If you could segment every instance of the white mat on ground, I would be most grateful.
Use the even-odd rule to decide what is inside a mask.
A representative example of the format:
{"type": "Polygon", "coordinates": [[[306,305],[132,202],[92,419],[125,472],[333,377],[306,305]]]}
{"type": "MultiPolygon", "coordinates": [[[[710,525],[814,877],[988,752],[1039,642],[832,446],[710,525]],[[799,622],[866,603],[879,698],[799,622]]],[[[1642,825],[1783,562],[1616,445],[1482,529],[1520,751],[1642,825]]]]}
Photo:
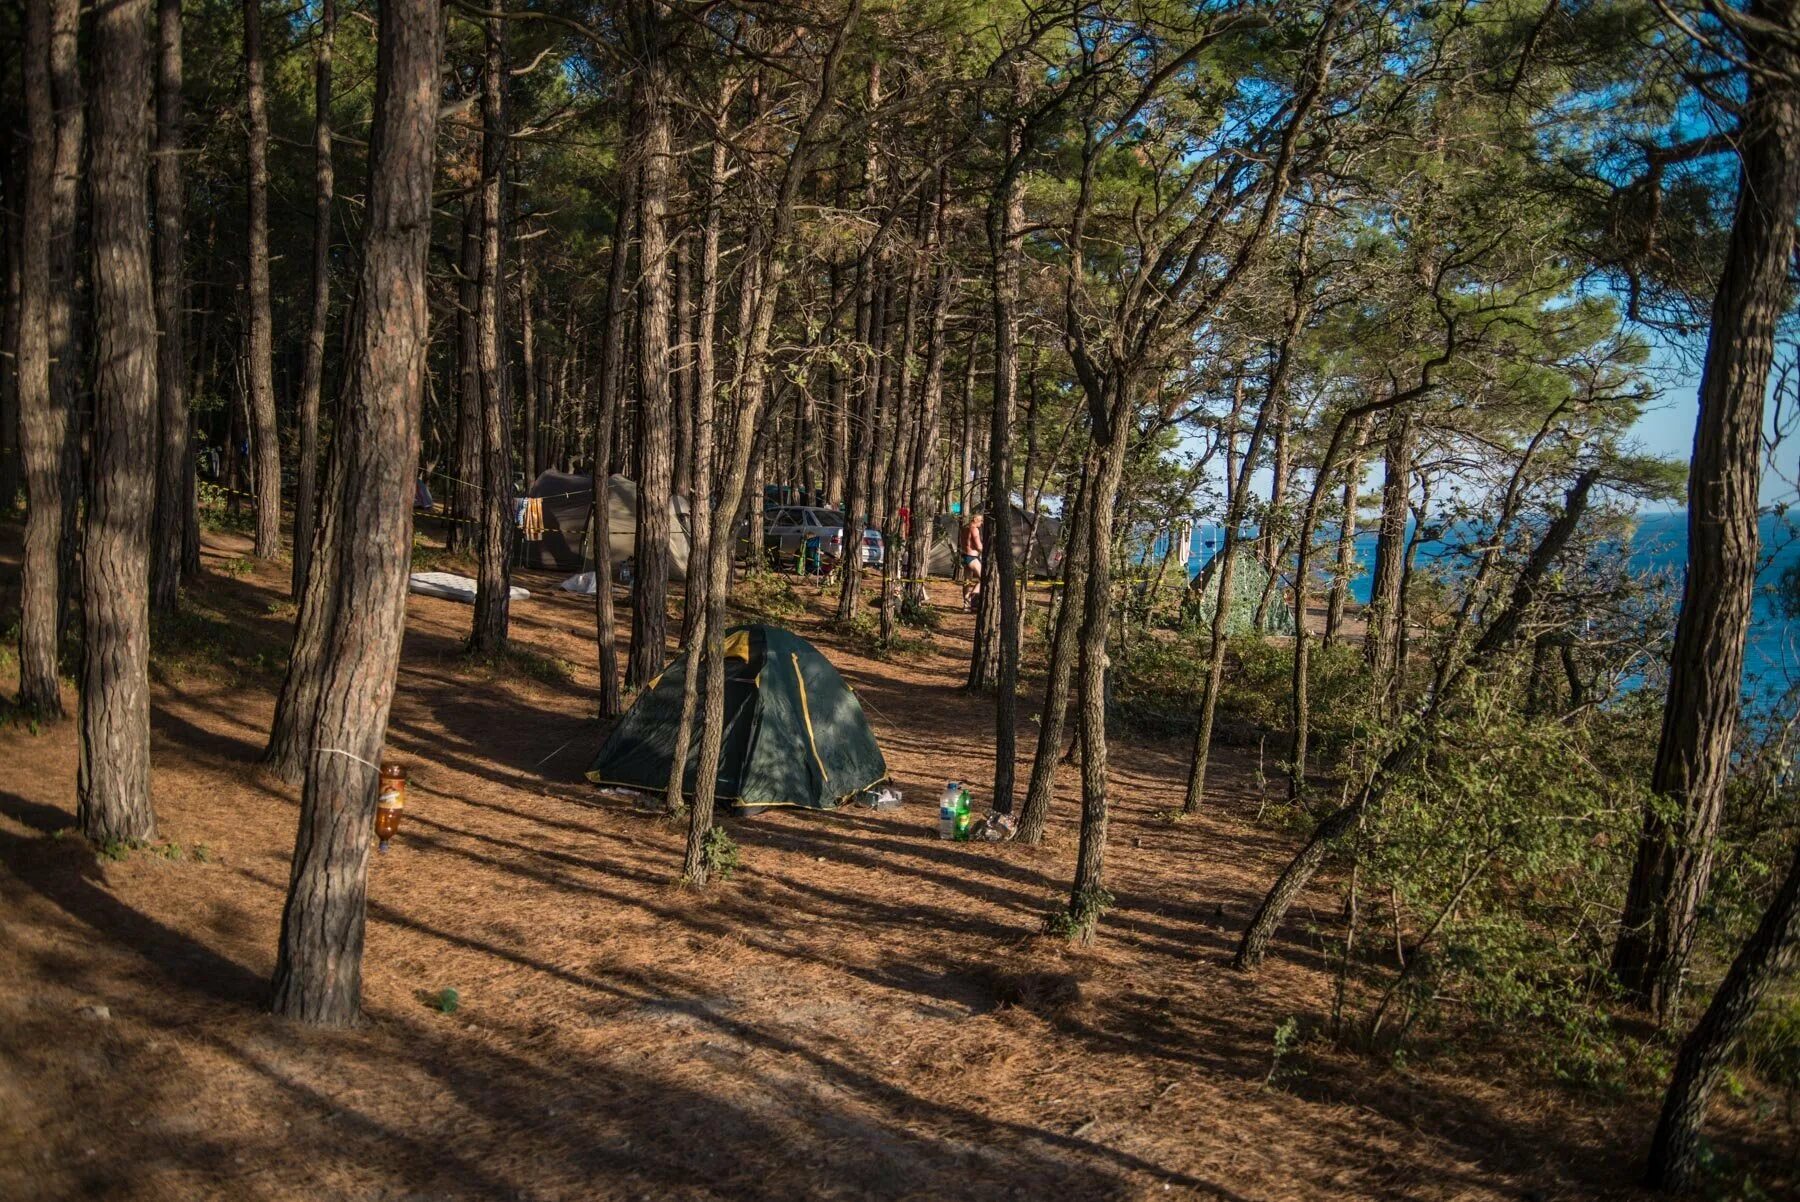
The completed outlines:
{"type": "Polygon", "coordinates": [[[557,586],[559,590],[585,595],[595,595],[597,591],[597,574],[591,570],[573,575],[563,581],[557,586]]]}
{"type": "MultiPolygon", "coordinates": [[[[410,575],[409,591],[415,593],[472,604],[476,598],[477,581],[470,577],[444,572],[419,572],[410,575]]],[[[515,586],[510,589],[510,600],[517,601],[527,599],[530,595],[527,589],[515,586]]]]}

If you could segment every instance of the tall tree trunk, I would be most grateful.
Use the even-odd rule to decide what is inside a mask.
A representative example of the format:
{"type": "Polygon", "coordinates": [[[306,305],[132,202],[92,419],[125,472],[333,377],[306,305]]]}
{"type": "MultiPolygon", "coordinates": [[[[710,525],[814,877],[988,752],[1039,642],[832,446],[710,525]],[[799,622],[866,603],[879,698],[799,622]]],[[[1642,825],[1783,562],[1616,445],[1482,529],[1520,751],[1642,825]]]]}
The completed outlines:
{"type": "Polygon", "coordinates": [[[1597,474],[1591,471],[1579,476],[1566,494],[1563,512],[1548,526],[1520,572],[1506,604],[1450,678],[1443,690],[1433,692],[1427,706],[1366,778],[1355,798],[1331,811],[1318,822],[1308,840],[1271,886],[1242,936],[1233,963],[1246,970],[1261,965],[1269,943],[1289,909],[1315,875],[1330,847],[1356,827],[1363,813],[1378,802],[1394,782],[1432,745],[1440,717],[1460,696],[1461,686],[1511,646],[1548,572],[1567,545],[1584,515],[1597,474]]]}
{"type": "Polygon", "coordinates": [[[95,843],[150,838],[156,830],[150,790],[149,605],[149,539],[155,492],[156,338],[147,216],[150,133],[150,0],[121,0],[96,12],[93,49],[95,77],[91,158],[92,229],[98,359],[92,437],[93,470],[83,560],[84,661],[82,675],[77,819],[82,832],[95,843]]]}
{"type": "Polygon", "coordinates": [[[275,1013],[313,1024],[345,1026],[358,1018],[368,859],[380,763],[403,633],[412,526],[411,490],[394,486],[416,474],[428,341],[427,266],[443,22],[433,0],[388,0],[381,9],[366,232],[356,329],[347,348],[349,377],[332,459],[347,466],[332,474],[326,520],[345,523],[344,537],[322,543],[321,553],[337,559],[330,569],[318,563],[308,589],[327,576],[342,595],[332,626],[315,732],[319,752],[308,766],[272,993],[275,1013]]]}
{"type": "Polygon", "coordinates": [[[638,501],[635,525],[632,628],[627,668],[628,684],[640,687],[662,670],[667,653],[667,598],[671,559],[669,522],[672,474],[669,251],[665,222],[669,199],[672,149],[668,66],[660,43],[663,33],[648,1],[638,15],[645,62],[635,101],[641,138],[638,234],[640,242],[639,331],[640,437],[638,451],[638,501]]]}
{"type": "Polygon", "coordinates": [[[316,527],[319,414],[324,368],[326,329],[329,318],[329,262],[335,184],[331,112],[333,54],[336,19],[336,0],[322,0],[315,45],[315,107],[314,140],[315,181],[311,308],[299,401],[299,435],[292,588],[295,597],[303,595],[311,558],[316,527]]]}
{"type": "MultiPolygon", "coordinates": [[[[692,306],[688,238],[676,237],[670,253],[672,300],[672,343],[670,348],[669,375],[674,424],[674,446],[672,458],[672,494],[680,498],[691,495],[694,427],[691,362],[693,353],[692,333],[692,306]]],[[[687,602],[684,591],[683,643],[685,643],[687,602]]]]}
{"type": "Polygon", "coordinates": [[[903,546],[906,540],[902,519],[911,482],[907,454],[912,444],[917,417],[912,401],[912,362],[917,334],[917,312],[923,267],[916,263],[908,279],[896,380],[888,409],[893,412],[892,424],[885,430],[886,468],[882,521],[884,546],[880,608],[880,636],[884,644],[892,641],[899,607],[903,546]]]}
{"type": "MultiPolygon", "coordinates": [[[[1018,389],[1018,317],[1024,212],[1023,167],[1023,128],[1014,120],[1007,132],[1007,166],[988,204],[987,227],[990,254],[991,310],[994,332],[994,379],[990,419],[988,512],[986,550],[993,562],[998,644],[996,689],[993,806],[1002,814],[1013,810],[1016,749],[1017,696],[1021,645],[1021,606],[1013,534],[1011,437],[1018,389]]],[[[1023,93],[1023,69],[1015,72],[1015,91],[1023,93]]]]}
{"type": "MultiPolygon", "coordinates": [[[[845,491],[847,484],[851,443],[850,420],[847,396],[847,375],[840,363],[841,356],[833,355],[827,365],[829,405],[831,412],[829,453],[827,458],[824,488],[828,505],[846,505],[845,491]]],[[[829,302],[834,321],[843,301],[840,265],[834,261],[829,268],[829,302]]],[[[835,342],[838,334],[835,327],[827,333],[828,340],[835,342]]]]}
{"type": "MultiPolygon", "coordinates": [[[[867,483],[874,456],[878,393],[881,365],[875,348],[885,322],[880,308],[887,289],[877,285],[886,256],[880,247],[872,246],[856,266],[856,349],[863,365],[852,434],[855,450],[848,459],[840,588],[836,616],[839,622],[850,622],[856,615],[860,589],[863,539],[870,499],[867,483]]],[[[864,142],[863,201],[869,212],[877,212],[881,161],[872,123],[864,142]]],[[[881,62],[877,59],[870,64],[865,97],[866,110],[873,113],[881,104],[882,86],[881,62]]]]}
{"type": "Polygon", "coordinates": [[[446,542],[448,550],[459,551],[477,545],[482,511],[482,474],[483,414],[479,357],[480,329],[477,313],[482,247],[480,198],[476,195],[465,204],[460,243],[456,347],[457,433],[452,465],[452,521],[446,542]]]}
{"type": "Polygon", "coordinates": [[[599,370],[600,401],[597,408],[594,449],[596,610],[599,680],[598,716],[606,720],[624,713],[620,684],[611,556],[610,489],[611,465],[617,454],[625,375],[625,343],[631,215],[635,206],[636,187],[630,171],[623,171],[612,242],[599,370]]]}
{"type": "Polygon", "coordinates": [[[1384,476],[1382,506],[1364,644],[1364,658],[1370,669],[1375,702],[1379,713],[1394,714],[1405,666],[1398,662],[1403,584],[1403,562],[1409,504],[1414,438],[1414,420],[1409,410],[1399,409],[1391,413],[1384,451],[1384,476]]]}
{"type": "Polygon", "coordinates": [[[680,721],[675,733],[670,775],[665,791],[667,809],[673,814],[683,811],[685,766],[689,756],[692,732],[701,692],[701,655],[696,651],[707,609],[710,543],[716,532],[712,514],[715,407],[714,327],[716,322],[720,233],[727,152],[724,118],[720,113],[712,144],[702,228],[693,425],[691,488],[691,535],[684,601],[682,643],[688,651],[680,721]]]}
{"type": "Polygon", "coordinates": [[[1800,6],[1795,0],[1770,0],[1750,10],[1782,31],[1745,39],[1751,61],[1768,65],[1750,73],[1739,138],[1738,204],[1724,268],[1714,300],[1688,484],[1688,562],[1652,787],[1663,803],[1648,807],[1612,963],[1628,993],[1668,1017],[1676,1011],[1698,915],[1708,887],[1739,708],[1745,646],[1759,554],[1757,516],[1762,424],[1776,328],[1786,305],[1800,191],[1800,6]]]}
{"type": "Polygon", "coordinates": [[[947,165],[940,165],[931,247],[937,258],[926,335],[926,353],[919,419],[917,425],[909,506],[912,525],[906,540],[908,592],[921,605],[927,597],[924,581],[929,575],[931,549],[935,535],[935,509],[930,492],[936,467],[942,402],[947,323],[954,285],[954,267],[945,250],[948,234],[949,186],[947,165]]]}
{"type": "Polygon", "coordinates": [[[51,199],[51,281],[48,314],[52,392],[65,417],[59,445],[61,458],[60,539],[57,548],[57,617],[59,645],[68,643],[76,626],[77,564],[81,535],[77,518],[83,478],[80,417],[85,412],[90,379],[85,334],[87,307],[80,283],[91,246],[83,244],[78,218],[82,200],[83,155],[89,154],[79,52],[80,6],[72,0],[53,0],[50,54],[50,84],[55,116],[55,150],[51,199]]]}
{"type": "Polygon", "coordinates": [[[1039,734],[1026,796],[1017,827],[1015,839],[1033,845],[1041,842],[1054,792],[1055,776],[1067,723],[1069,695],[1078,656],[1078,639],[1083,621],[1090,540],[1087,535],[1088,492],[1098,465],[1097,455],[1091,450],[1083,459],[1080,484],[1073,502],[1065,514],[1065,527],[1070,535],[1063,566],[1063,600],[1055,618],[1039,734]]]}
{"type": "Polygon", "coordinates": [[[864,531],[870,502],[867,491],[868,469],[875,454],[876,410],[880,364],[875,345],[882,322],[881,302],[886,290],[875,286],[875,258],[871,255],[870,262],[858,268],[858,303],[857,342],[862,361],[853,431],[855,448],[848,465],[837,621],[849,622],[856,616],[860,590],[864,531]]]}
{"type": "MultiPolygon", "coordinates": [[[[15,184],[4,192],[4,210],[0,217],[0,256],[4,257],[4,289],[0,299],[0,361],[14,365],[11,371],[0,371],[0,514],[11,514],[22,485],[22,461],[17,368],[21,291],[22,219],[21,184],[15,184]]],[[[25,173],[24,129],[11,119],[0,122],[0,159],[9,180],[24,181],[25,173]]]]}
{"type": "Polygon", "coordinates": [[[505,295],[504,196],[508,136],[505,107],[506,63],[506,21],[496,14],[486,18],[481,103],[483,123],[481,188],[481,268],[477,286],[477,370],[481,395],[482,465],[477,587],[469,651],[475,654],[496,654],[506,649],[509,632],[511,562],[515,527],[513,512],[511,400],[505,363],[504,301],[505,295]]]}
{"type": "MultiPolygon", "coordinates": [[[[763,415],[768,348],[777,305],[787,273],[781,254],[793,226],[795,205],[825,111],[832,104],[847,38],[859,23],[861,0],[852,0],[821,66],[817,95],[788,153],[769,212],[769,229],[753,224],[745,249],[745,286],[755,289],[754,320],[737,330],[741,351],[729,449],[720,474],[716,513],[732,516],[742,503],[755,436],[763,415]]],[[[731,526],[715,522],[706,555],[706,616],[699,640],[699,668],[703,673],[703,716],[694,803],[690,810],[683,866],[683,877],[699,887],[708,883],[707,851],[724,726],[723,653],[726,589],[733,538],[731,526]]]]}
{"type": "Polygon", "coordinates": [[[518,275],[520,338],[520,388],[518,394],[524,411],[520,441],[523,460],[523,474],[528,489],[542,468],[539,445],[541,408],[537,375],[538,366],[532,303],[532,272],[528,262],[521,262],[518,275]]]}
{"type": "MultiPolygon", "coordinates": [[[[692,644],[704,616],[704,550],[714,522],[711,507],[718,442],[713,428],[716,421],[716,339],[718,319],[720,250],[724,191],[728,152],[726,114],[719,112],[712,140],[697,275],[698,296],[693,324],[694,354],[694,431],[689,472],[691,525],[681,640],[684,646],[692,644]]],[[[691,713],[684,700],[684,713],[691,713]]]]}
{"type": "Polygon", "coordinates": [[[74,0],[28,0],[25,11],[23,85],[27,119],[20,240],[20,288],[16,367],[22,456],[28,505],[22,574],[19,705],[26,711],[45,718],[63,715],[58,668],[61,557],[59,553],[65,509],[72,507],[75,481],[65,473],[70,414],[52,381],[51,295],[59,285],[53,274],[51,249],[55,216],[56,121],[51,87],[53,38],[57,22],[76,11],[74,0]]]}
{"type": "MultiPolygon", "coordinates": [[[[1203,799],[1217,701],[1222,682],[1228,631],[1232,613],[1236,549],[1250,494],[1251,480],[1259,460],[1261,445],[1270,422],[1284,422],[1285,394],[1294,344],[1306,316],[1308,285],[1307,265],[1310,230],[1308,225],[1299,235],[1287,320],[1229,504],[1223,536],[1216,602],[1211,622],[1208,673],[1204,681],[1198,721],[1183,805],[1183,813],[1197,813],[1203,799]]],[[[1286,465],[1277,466],[1277,480],[1286,465]]]]}
{"type": "Polygon", "coordinates": [[[272,367],[273,350],[268,219],[269,168],[267,159],[269,137],[262,30],[261,0],[243,0],[247,122],[247,282],[248,394],[251,423],[251,449],[256,511],[254,555],[263,559],[273,558],[280,550],[281,486],[280,453],[272,367]]]}
{"type": "Polygon", "coordinates": [[[1076,867],[1067,908],[1070,934],[1079,942],[1090,942],[1110,897],[1105,887],[1104,865],[1109,815],[1106,713],[1107,640],[1110,617],[1113,518],[1128,447],[1132,385],[1129,378],[1114,378],[1107,404],[1089,401],[1107,420],[1094,422],[1093,436],[1098,456],[1086,518],[1086,585],[1079,639],[1082,806],[1076,867]]]}
{"type": "Polygon", "coordinates": [[[1700,1182],[1700,1128],[1710,1097],[1741,1044],[1743,1033],[1767,990],[1793,966],[1800,943],[1800,847],[1796,851],[1782,884],[1748,943],[1740,951],[1698,1025],[1683,1044],[1653,1138],[1645,1182],[1653,1188],[1690,1191],[1700,1182]]]}
{"type": "Polygon", "coordinates": [[[184,172],[181,161],[184,115],[182,93],[183,58],[182,15],[180,0],[157,0],[156,154],[153,162],[155,286],[156,319],[160,334],[157,355],[158,419],[154,531],[152,542],[151,605],[160,612],[173,612],[177,606],[190,496],[191,450],[183,251],[185,232],[184,172]]]}
{"type": "MultiPolygon", "coordinates": [[[[1327,651],[1334,646],[1340,634],[1346,607],[1356,571],[1355,544],[1357,520],[1357,497],[1362,474],[1360,454],[1366,435],[1359,425],[1353,452],[1345,474],[1337,533],[1337,562],[1328,594],[1326,619],[1321,646],[1327,651]]],[[[1308,582],[1296,576],[1295,618],[1297,638],[1306,614],[1302,591],[1308,587],[1308,582]]]]}

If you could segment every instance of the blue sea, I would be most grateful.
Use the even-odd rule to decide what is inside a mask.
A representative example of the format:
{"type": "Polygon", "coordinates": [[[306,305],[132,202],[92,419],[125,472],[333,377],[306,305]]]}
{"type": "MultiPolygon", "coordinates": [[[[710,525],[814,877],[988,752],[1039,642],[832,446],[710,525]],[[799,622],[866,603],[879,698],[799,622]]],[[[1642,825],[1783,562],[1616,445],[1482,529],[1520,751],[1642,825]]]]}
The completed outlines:
{"type": "MultiPolygon", "coordinates": [[[[1762,561],[1746,652],[1745,679],[1746,700],[1752,707],[1766,710],[1782,699],[1791,683],[1800,680],[1800,624],[1785,618],[1778,612],[1774,590],[1783,571],[1800,563],[1800,541],[1789,519],[1769,514],[1759,523],[1762,561]]],[[[1664,573],[1678,596],[1687,555],[1687,519],[1684,511],[1639,514],[1631,545],[1630,566],[1640,574],[1664,573]]],[[[1368,603],[1377,536],[1373,530],[1364,530],[1356,537],[1356,553],[1360,571],[1351,587],[1356,602],[1368,603]]],[[[1190,574],[1199,572],[1219,544],[1220,534],[1217,526],[1196,526],[1188,566],[1190,574]]],[[[1458,551],[1440,540],[1420,543],[1418,562],[1426,567],[1436,561],[1447,567],[1462,559],[1458,551]]]]}

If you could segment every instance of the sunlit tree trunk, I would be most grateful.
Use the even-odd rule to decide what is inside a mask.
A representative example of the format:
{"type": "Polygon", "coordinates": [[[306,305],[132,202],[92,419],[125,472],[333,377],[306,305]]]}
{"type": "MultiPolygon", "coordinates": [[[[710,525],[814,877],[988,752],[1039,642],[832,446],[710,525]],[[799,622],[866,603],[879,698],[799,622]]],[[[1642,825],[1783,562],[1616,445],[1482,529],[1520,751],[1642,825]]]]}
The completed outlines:
{"type": "MultiPolygon", "coordinates": [[[[1326,619],[1321,646],[1328,651],[1338,639],[1356,571],[1355,544],[1357,521],[1357,499],[1361,478],[1361,450],[1366,437],[1360,425],[1345,475],[1339,512],[1336,567],[1328,594],[1326,619]]],[[[1296,637],[1300,637],[1306,613],[1303,594],[1309,583],[1297,575],[1295,609],[1296,637]]]]}
{"type": "MultiPolygon", "coordinates": [[[[1013,120],[1007,131],[1007,166],[989,202],[987,228],[990,256],[991,313],[994,330],[994,382],[990,420],[988,509],[985,551],[992,560],[997,622],[991,632],[997,639],[993,805],[1000,813],[1011,813],[1014,797],[1021,605],[1013,539],[1012,470],[1011,442],[1018,387],[1018,312],[1024,216],[1023,129],[1013,120]]],[[[1023,92],[1022,68],[1015,76],[1015,90],[1023,92]]]]}
{"type": "Polygon", "coordinates": [[[1400,408],[1391,413],[1384,451],[1384,477],[1381,514],[1364,643],[1364,658],[1370,669],[1375,702],[1379,713],[1394,713],[1404,666],[1397,660],[1402,639],[1401,616],[1407,524],[1416,423],[1409,412],[1400,408]]]}
{"type": "Polygon", "coordinates": [[[671,757],[671,773],[665,790],[666,806],[672,814],[684,809],[684,776],[702,684],[701,657],[696,647],[705,619],[710,578],[710,545],[715,533],[712,461],[715,453],[715,384],[714,329],[716,321],[722,203],[727,150],[723,115],[711,145],[699,267],[699,300],[692,446],[690,551],[685,586],[683,643],[688,655],[680,720],[671,757]]]}
{"type": "Polygon", "coordinates": [[[1715,295],[1688,484],[1688,562],[1652,786],[1662,805],[1647,808],[1612,965],[1629,994],[1668,1017],[1676,1010],[1699,913],[1708,888],[1734,739],[1759,552],[1757,514],[1762,427],[1777,324],[1786,310],[1800,198],[1800,5],[1793,0],[1770,0],[1751,9],[1783,32],[1746,39],[1746,49],[1764,67],[1750,73],[1739,137],[1738,202],[1725,264],[1715,295]]]}
{"type": "Polygon", "coordinates": [[[416,473],[428,334],[426,279],[443,20],[435,0],[387,0],[380,11],[375,108],[360,295],[355,330],[346,347],[349,360],[341,429],[334,443],[333,461],[348,465],[328,481],[326,521],[343,520],[345,537],[321,543],[321,554],[337,558],[331,570],[316,564],[308,592],[329,576],[344,596],[333,620],[315,729],[319,752],[308,766],[272,993],[274,1013],[314,1024],[340,1026],[355,1022],[359,1012],[367,869],[380,763],[403,633],[412,525],[411,490],[394,486],[416,473]]]}
{"type": "Polygon", "coordinates": [[[1032,844],[1041,842],[1054,792],[1055,776],[1067,724],[1070,689],[1079,652],[1078,641],[1085,610],[1089,545],[1086,510],[1091,479],[1099,464],[1092,451],[1083,460],[1080,487],[1064,515],[1068,539],[1062,574],[1062,603],[1056,612],[1039,732],[1026,798],[1020,813],[1015,839],[1032,844]]]}
{"type": "Polygon", "coordinates": [[[1082,805],[1076,867],[1067,906],[1070,932],[1078,942],[1092,941],[1099,916],[1108,903],[1104,869],[1109,819],[1108,747],[1106,721],[1107,636],[1110,617],[1113,518],[1124,467],[1130,430],[1129,403],[1133,386],[1128,378],[1115,378],[1106,405],[1107,421],[1093,423],[1098,460],[1084,523],[1086,527],[1086,583],[1079,639],[1079,735],[1081,742],[1082,805]]]}
{"type": "Polygon", "coordinates": [[[1792,968],[1800,947],[1800,851],[1798,847],[1782,884],[1751,939],[1739,953],[1698,1025],[1682,1046],[1653,1138],[1645,1181],[1654,1188],[1690,1190],[1700,1183],[1700,1128],[1711,1093],[1725,1075],[1742,1042],[1743,1035],[1765,993],[1792,968]]]}
{"type": "Polygon", "coordinates": [[[97,843],[150,838],[156,831],[150,791],[149,602],[149,541],[155,492],[156,340],[148,214],[150,51],[151,0],[120,0],[95,15],[93,53],[95,78],[91,156],[92,225],[98,370],[95,381],[91,487],[83,559],[84,656],[81,683],[77,821],[85,836],[97,843]]]}

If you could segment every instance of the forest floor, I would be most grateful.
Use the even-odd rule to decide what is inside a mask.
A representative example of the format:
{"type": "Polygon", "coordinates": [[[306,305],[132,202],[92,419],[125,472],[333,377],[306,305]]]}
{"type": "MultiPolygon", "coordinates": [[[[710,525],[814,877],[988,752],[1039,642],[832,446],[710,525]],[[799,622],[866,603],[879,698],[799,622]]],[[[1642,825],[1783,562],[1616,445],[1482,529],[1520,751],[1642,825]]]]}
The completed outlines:
{"type": "MultiPolygon", "coordinates": [[[[1118,898],[1093,948],[1075,949],[1037,933],[1068,887],[1078,806],[1075,773],[1066,771],[1043,847],[938,842],[934,800],[945,778],[990,779],[991,701],[960,690],[971,627],[947,585],[934,648],[887,662],[845,643],[826,622],[830,599],[800,584],[807,612],[787,622],[825,650],[862,698],[906,803],[895,812],[775,813],[727,822],[744,855],[736,876],[701,894],[676,885],[683,831],[602,796],[581,777],[602,739],[593,711],[592,601],[551,591],[558,574],[521,573],[534,596],[512,608],[518,659],[477,665],[460,654],[469,608],[413,596],[388,749],[413,767],[405,827],[389,853],[371,860],[362,1026],[338,1033],[301,1029],[264,1012],[296,823],[297,793],[250,768],[264,743],[291,621],[286,565],[253,565],[244,538],[211,534],[185,616],[158,632],[153,714],[154,795],[165,847],[107,860],[71,836],[77,756],[74,724],[0,730],[0,1191],[4,1199],[1319,1198],[1458,1199],[1628,1197],[1655,1111],[1649,1094],[1606,1097],[1545,1083],[1493,1048],[1394,1068],[1305,1036],[1329,1010],[1335,891],[1320,885],[1254,978],[1226,966],[1238,930],[1295,839],[1259,823],[1254,753],[1219,749],[1204,815],[1175,826],[1158,817],[1181,799],[1186,741],[1117,743],[1108,883],[1118,898]],[[1302,1042],[1276,1063],[1276,1027],[1299,1018],[1302,1042]],[[455,988],[461,1006],[445,1014],[430,999],[455,988]]],[[[18,530],[0,529],[0,614],[17,607],[18,530]]],[[[1753,1151],[1759,1136],[1726,1101],[1714,1125],[1753,1151]]],[[[1030,696],[1022,703],[1021,757],[1035,739],[1030,696]]],[[[0,695],[17,686],[11,660],[0,671],[0,695]]]]}

